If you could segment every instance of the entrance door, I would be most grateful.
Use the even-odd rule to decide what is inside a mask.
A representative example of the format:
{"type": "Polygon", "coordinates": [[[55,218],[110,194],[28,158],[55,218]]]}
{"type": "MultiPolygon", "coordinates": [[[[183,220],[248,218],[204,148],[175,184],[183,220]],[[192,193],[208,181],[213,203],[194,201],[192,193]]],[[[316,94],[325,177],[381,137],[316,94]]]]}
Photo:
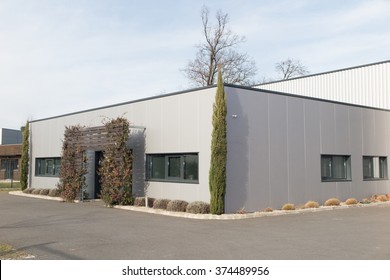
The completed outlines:
{"type": "Polygon", "coordinates": [[[100,166],[100,162],[103,158],[103,152],[101,151],[96,151],[95,154],[95,184],[94,197],[95,199],[100,198],[101,185],[100,178],[98,171],[100,166]]]}

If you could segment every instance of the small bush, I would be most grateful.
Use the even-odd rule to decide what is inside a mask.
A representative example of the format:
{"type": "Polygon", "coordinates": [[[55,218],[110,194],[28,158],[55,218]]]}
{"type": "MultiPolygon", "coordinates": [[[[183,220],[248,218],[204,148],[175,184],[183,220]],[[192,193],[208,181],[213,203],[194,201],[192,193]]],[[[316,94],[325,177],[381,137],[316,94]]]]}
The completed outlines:
{"type": "Polygon", "coordinates": [[[60,196],[60,192],[59,189],[55,188],[57,189],[50,189],[48,195],[48,196],[52,197],[56,197],[60,196]]]}
{"type": "Polygon", "coordinates": [[[283,205],[282,210],[290,211],[291,210],[295,210],[295,205],[290,203],[286,203],[288,204],[283,205]]]}
{"type": "Polygon", "coordinates": [[[196,214],[209,214],[210,212],[210,204],[202,201],[196,201],[188,204],[186,208],[186,212],[196,214]]]}
{"type": "Polygon", "coordinates": [[[340,201],[339,199],[335,198],[331,198],[329,199],[326,201],[325,201],[324,205],[327,206],[339,206],[341,202],[340,201]]]}
{"type": "Polygon", "coordinates": [[[44,195],[47,196],[48,195],[50,190],[48,189],[41,189],[40,191],[40,195],[44,195]]]}
{"type": "MultiPolygon", "coordinates": [[[[145,201],[145,197],[136,197],[134,200],[134,206],[140,207],[144,207],[146,206],[145,201]]],[[[149,207],[153,206],[155,199],[153,198],[149,198],[148,196],[148,205],[149,207]]]]}
{"type": "Polygon", "coordinates": [[[358,201],[354,198],[350,198],[346,200],[345,203],[347,205],[353,205],[358,204],[358,201]]]}
{"type": "Polygon", "coordinates": [[[304,208],[319,208],[319,203],[315,201],[309,201],[305,204],[304,208]]]}
{"type": "Polygon", "coordinates": [[[31,194],[38,195],[40,194],[41,189],[34,189],[31,193],[31,194]]]}
{"type": "Polygon", "coordinates": [[[22,191],[24,193],[29,193],[31,189],[27,188],[22,191]]]}
{"type": "Polygon", "coordinates": [[[386,195],[378,195],[376,200],[379,202],[384,202],[388,201],[388,199],[386,195]]]}
{"type": "Polygon", "coordinates": [[[153,204],[153,208],[156,209],[167,209],[167,206],[170,201],[169,199],[156,199],[153,204]]]}
{"type": "Polygon", "coordinates": [[[28,188],[23,191],[24,192],[28,194],[31,194],[34,190],[34,188],[28,188]]]}
{"type": "Polygon", "coordinates": [[[378,195],[373,195],[369,198],[370,202],[376,202],[377,200],[378,195]]]}
{"type": "Polygon", "coordinates": [[[135,197],[134,202],[134,206],[140,207],[144,207],[145,205],[145,198],[143,197],[135,197]]]}
{"type": "Polygon", "coordinates": [[[273,209],[270,207],[265,208],[263,211],[266,212],[273,212],[273,209]]]}
{"type": "Polygon", "coordinates": [[[364,204],[370,204],[371,202],[371,200],[367,198],[363,198],[365,199],[361,199],[363,200],[359,203],[364,204]]]}
{"type": "Polygon", "coordinates": [[[169,211],[180,212],[185,212],[186,210],[187,205],[188,207],[188,202],[181,200],[173,200],[169,202],[166,209],[169,211]]]}
{"type": "Polygon", "coordinates": [[[236,211],[236,214],[247,214],[247,212],[244,207],[241,208],[236,211]]]}

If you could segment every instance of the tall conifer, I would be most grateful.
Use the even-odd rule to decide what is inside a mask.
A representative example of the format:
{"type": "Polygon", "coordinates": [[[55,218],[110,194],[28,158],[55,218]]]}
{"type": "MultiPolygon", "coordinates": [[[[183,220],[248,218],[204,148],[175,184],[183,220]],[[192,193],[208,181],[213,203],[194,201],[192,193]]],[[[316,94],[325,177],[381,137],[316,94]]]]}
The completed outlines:
{"type": "Polygon", "coordinates": [[[224,213],[224,204],[226,188],[226,169],[227,147],[227,130],[226,117],[227,111],[226,98],[221,70],[219,70],[218,74],[217,93],[216,91],[215,102],[213,108],[213,115],[212,120],[213,128],[212,133],[211,154],[211,158],[209,176],[210,202],[210,213],[219,215],[224,213]]]}
{"type": "Polygon", "coordinates": [[[27,121],[25,126],[23,130],[22,154],[21,157],[21,170],[20,179],[21,189],[23,190],[27,188],[28,187],[28,183],[29,163],[29,122],[27,121]]]}

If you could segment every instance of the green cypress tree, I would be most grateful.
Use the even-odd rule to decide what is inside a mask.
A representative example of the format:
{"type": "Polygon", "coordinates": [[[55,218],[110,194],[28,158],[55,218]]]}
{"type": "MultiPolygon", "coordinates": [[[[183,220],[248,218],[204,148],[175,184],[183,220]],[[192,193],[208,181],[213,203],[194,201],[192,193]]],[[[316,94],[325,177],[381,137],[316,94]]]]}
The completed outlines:
{"type": "Polygon", "coordinates": [[[21,189],[23,190],[27,188],[28,187],[29,159],[29,122],[27,121],[25,126],[23,130],[22,154],[21,157],[21,170],[20,179],[21,189]]]}
{"type": "Polygon", "coordinates": [[[219,215],[224,213],[224,204],[226,188],[226,169],[227,147],[227,129],[226,118],[227,110],[226,99],[221,70],[219,70],[218,74],[217,93],[216,91],[215,102],[213,108],[213,114],[212,121],[213,127],[211,149],[211,158],[209,176],[210,202],[210,213],[219,215]]]}

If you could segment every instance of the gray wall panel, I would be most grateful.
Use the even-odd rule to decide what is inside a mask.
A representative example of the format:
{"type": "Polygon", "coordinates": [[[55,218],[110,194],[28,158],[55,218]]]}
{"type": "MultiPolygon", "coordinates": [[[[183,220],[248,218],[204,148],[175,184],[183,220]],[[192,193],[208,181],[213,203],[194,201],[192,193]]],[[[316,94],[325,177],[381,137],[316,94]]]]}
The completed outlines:
{"type": "Polygon", "coordinates": [[[330,103],[324,103],[326,102],[320,104],[320,116],[321,138],[321,154],[330,154],[335,153],[335,119],[334,104],[330,103]]]}
{"type": "Polygon", "coordinates": [[[288,202],[288,159],[287,144],[287,96],[269,95],[269,136],[270,158],[270,189],[271,205],[282,205],[288,202]]]}
{"type": "Polygon", "coordinates": [[[362,114],[363,134],[363,154],[366,155],[375,155],[377,150],[375,143],[375,112],[372,110],[367,109],[363,109],[362,112],[363,116],[362,114]]]}
{"type": "Polygon", "coordinates": [[[305,126],[305,155],[304,153],[305,161],[305,201],[310,200],[315,200],[319,201],[321,197],[321,190],[322,186],[321,181],[320,165],[320,161],[319,152],[321,148],[320,143],[321,143],[320,118],[320,103],[310,100],[304,100],[305,108],[304,106],[305,120],[304,118],[305,126]]]}
{"type": "Polygon", "coordinates": [[[288,98],[288,174],[289,179],[288,184],[288,195],[289,193],[288,201],[291,203],[301,203],[305,198],[305,165],[305,132],[304,109],[304,99],[288,98]]]}
{"type": "Polygon", "coordinates": [[[341,105],[335,104],[334,106],[334,110],[335,118],[334,116],[335,138],[335,153],[340,154],[349,154],[351,153],[350,144],[350,140],[349,136],[350,130],[349,123],[350,125],[349,116],[349,112],[348,107],[341,105]]]}
{"type": "Polygon", "coordinates": [[[351,168],[352,177],[351,192],[354,193],[358,193],[364,194],[367,189],[363,182],[363,172],[362,174],[363,167],[362,163],[363,147],[363,130],[362,109],[355,107],[349,107],[350,129],[350,145],[352,163],[351,168]]]}

